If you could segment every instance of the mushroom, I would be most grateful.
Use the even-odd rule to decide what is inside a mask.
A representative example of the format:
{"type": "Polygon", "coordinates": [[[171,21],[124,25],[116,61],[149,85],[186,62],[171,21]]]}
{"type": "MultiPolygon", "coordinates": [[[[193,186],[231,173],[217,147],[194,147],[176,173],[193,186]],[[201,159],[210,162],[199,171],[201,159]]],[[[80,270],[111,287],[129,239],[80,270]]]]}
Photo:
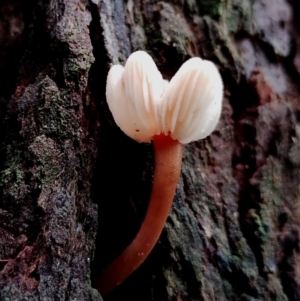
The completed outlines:
{"type": "Polygon", "coordinates": [[[163,229],[171,207],[180,174],[182,157],[182,144],[204,138],[213,131],[219,119],[222,105],[223,86],[220,74],[213,63],[199,58],[192,58],[184,63],[168,84],[164,81],[153,60],[146,52],[138,51],[130,55],[124,67],[116,65],[110,69],[107,80],[106,93],[108,104],[117,125],[130,137],[139,142],[148,142],[153,141],[155,162],[153,185],[147,213],[139,231],[131,244],[95,279],[95,287],[102,295],[106,294],[128,277],[133,271],[139,267],[154,247],[163,229]]]}

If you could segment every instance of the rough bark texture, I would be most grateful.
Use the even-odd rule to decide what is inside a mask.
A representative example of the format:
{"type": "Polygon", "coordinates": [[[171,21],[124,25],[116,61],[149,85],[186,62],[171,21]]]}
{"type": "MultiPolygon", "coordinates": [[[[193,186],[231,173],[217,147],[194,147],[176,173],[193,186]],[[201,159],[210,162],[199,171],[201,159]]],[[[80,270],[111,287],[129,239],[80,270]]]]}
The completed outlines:
{"type": "Polygon", "coordinates": [[[117,128],[107,107],[105,97],[105,78],[111,63],[124,63],[129,54],[138,49],[147,50],[153,57],[165,78],[169,79],[186,59],[196,55],[214,61],[221,71],[225,85],[225,93],[222,117],[218,127],[208,139],[184,146],[182,174],[169,219],[157,245],[144,264],[118,288],[104,299],[113,301],[122,300],[186,300],[293,301],[300,300],[300,257],[299,253],[300,187],[300,6],[297,0],[175,0],[171,1],[137,0],[30,0],[1,0],[0,5],[0,95],[1,143],[0,206],[0,259],[9,259],[8,263],[0,263],[0,300],[103,300],[91,286],[91,278],[121,252],[135,235],[144,216],[151,189],[153,162],[151,145],[135,143],[117,128]]]}

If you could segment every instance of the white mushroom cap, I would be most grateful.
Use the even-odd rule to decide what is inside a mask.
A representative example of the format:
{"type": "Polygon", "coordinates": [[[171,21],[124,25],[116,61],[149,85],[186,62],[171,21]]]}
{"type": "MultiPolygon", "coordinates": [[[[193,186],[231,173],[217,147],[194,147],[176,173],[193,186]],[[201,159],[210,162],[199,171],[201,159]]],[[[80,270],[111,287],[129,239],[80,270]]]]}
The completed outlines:
{"type": "Polygon", "coordinates": [[[137,51],[130,55],[125,65],[125,68],[119,65],[115,65],[110,69],[107,80],[106,93],[108,104],[117,125],[130,137],[140,142],[150,142],[153,136],[160,133],[157,108],[163,93],[165,85],[161,74],[158,70],[152,58],[145,51],[137,51]]]}
{"type": "Polygon", "coordinates": [[[170,135],[174,140],[178,140],[182,143],[187,143],[205,138],[213,131],[218,122],[221,112],[223,93],[223,85],[221,77],[216,67],[212,62],[200,59],[195,57],[190,59],[184,63],[172,79],[166,88],[159,112],[161,113],[161,126],[162,132],[166,135],[170,135]]]}
{"type": "Polygon", "coordinates": [[[213,131],[218,122],[221,112],[223,93],[223,85],[221,77],[217,69],[213,63],[199,58],[193,58],[184,63],[169,83],[164,81],[153,60],[148,54],[142,51],[137,51],[129,57],[124,67],[117,65],[113,66],[109,72],[107,80],[106,94],[109,107],[118,126],[130,137],[140,142],[149,142],[155,135],[163,133],[182,143],[187,143],[205,138],[213,131]]]}

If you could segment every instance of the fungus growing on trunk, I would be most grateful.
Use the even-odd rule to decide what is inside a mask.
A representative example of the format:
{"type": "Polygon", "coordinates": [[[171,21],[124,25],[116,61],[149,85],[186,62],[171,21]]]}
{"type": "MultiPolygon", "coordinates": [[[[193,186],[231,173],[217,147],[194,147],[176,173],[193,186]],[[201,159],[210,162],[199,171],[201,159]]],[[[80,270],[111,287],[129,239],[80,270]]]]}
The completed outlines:
{"type": "Polygon", "coordinates": [[[192,58],[184,63],[168,84],[164,81],[153,60],[146,52],[138,51],[129,56],[124,68],[117,64],[110,69],[107,80],[106,93],[108,104],[117,125],[130,137],[139,142],[148,142],[153,141],[154,147],[155,164],[153,184],[150,201],[145,218],[137,235],[131,243],[95,280],[95,287],[103,296],[126,279],[133,271],[139,267],[154,247],[162,231],[171,207],[180,174],[182,157],[182,143],[187,143],[207,137],[214,129],[219,119],[222,105],[223,87],[221,76],[213,63],[199,58],[192,58]]]}

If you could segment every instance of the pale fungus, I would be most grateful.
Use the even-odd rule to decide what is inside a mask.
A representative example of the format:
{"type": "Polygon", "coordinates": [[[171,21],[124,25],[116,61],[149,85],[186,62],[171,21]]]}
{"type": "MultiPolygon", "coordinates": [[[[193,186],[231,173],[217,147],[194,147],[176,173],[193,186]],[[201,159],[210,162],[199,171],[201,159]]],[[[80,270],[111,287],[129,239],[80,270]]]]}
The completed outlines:
{"type": "Polygon", "coordinates": [[[139,142],[149,142],[153,139],[155,160],[155,165],[152,191],[146,216],[137,235],[130,245],[99,275],[95,282],[95,286],[103,296],[121,283],[144,261],[155,245],[162,231],[171,207],[180,173],[182,157],[182,143],[187,143],[207,137],[214,129],[218,122],[221,112],[223,93],[223,85],[221,77],[217,69],[213,63],[199,58],[192,58],[185,62],[169,83],[164,80],[151,57],[143,51],[138,51],[129,56],[124,68],[117,64],[110,69],[107,80],[106,94],[109,107],[116,123],[125,134],[139,142]]]}

